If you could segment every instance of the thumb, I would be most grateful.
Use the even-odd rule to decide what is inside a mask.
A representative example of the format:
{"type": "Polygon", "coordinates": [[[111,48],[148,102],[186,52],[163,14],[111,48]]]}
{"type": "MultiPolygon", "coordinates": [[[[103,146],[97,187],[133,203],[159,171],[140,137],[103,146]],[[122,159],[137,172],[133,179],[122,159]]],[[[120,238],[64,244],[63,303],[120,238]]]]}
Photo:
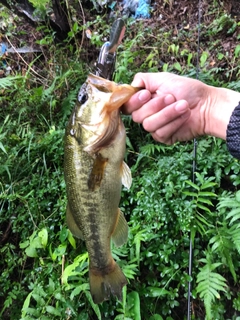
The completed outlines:
{"type": "Polygon", "coordinates": [[[137,73],[134,77],[134,78],[131,84],[134,87],[139,87],[143,89],[145,88],[145,83],[143,79],[142,73],[137,73]]]}

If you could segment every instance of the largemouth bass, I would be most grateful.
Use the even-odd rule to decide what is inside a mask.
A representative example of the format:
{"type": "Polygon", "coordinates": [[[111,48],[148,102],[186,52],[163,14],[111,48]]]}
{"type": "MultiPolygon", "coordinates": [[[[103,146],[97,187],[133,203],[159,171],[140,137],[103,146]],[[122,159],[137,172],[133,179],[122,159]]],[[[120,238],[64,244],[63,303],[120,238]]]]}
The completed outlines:
{"type": "Polygon", "coordinates": [[[120,246],[126,242],[128,235],[128,225],[122,213],[118,207],[120,199],[122,184],[129,188],[131,184],[131,172],[124,160],[126,137],[125,129],[120,116],[119,108],[139,89],[128,85],[118,85],[111,81],[90,74],[87,80],[82,86],[78,95],[78,99],[67,126],[65,136],[64,169],[68,201],[67,208],[67,223],[73,235],[84,240],[89,254],[89,278],[91,295],[95,303],[99,303],[110,298],[111,294],[121,299],[123,286],[127,284],[127,280],[120,268],[114,260],[111,253],[111,238],[116,246],[120,246]]]}

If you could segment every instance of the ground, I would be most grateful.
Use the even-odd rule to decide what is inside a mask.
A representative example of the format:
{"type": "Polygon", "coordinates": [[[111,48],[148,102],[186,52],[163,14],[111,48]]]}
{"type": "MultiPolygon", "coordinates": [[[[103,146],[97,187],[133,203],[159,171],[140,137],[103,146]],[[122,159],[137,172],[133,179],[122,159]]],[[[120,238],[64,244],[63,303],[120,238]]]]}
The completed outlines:
{"type": "MultiPolygon", "coordinates": [[[[145,39],[142,42],[141,51],[145,52],[145,57],[136,61],[136,63],[142,64],[142,60],[151,52],[152,48],[158,49],[159,61],[158,69],[161,71],[161,65],[174,59],[169,48],[173,44],[178,44],[181,52],[183,49],[187,52],[197,52],[198,35],[197,30],[200,21],[200,54],[204,51],[208,52],[211,58],[210,66],[216,68],[226,67],[226,64],[230,64],[230,68],[234,69],[231,60],[233,56],[236,45],[240,27],[233,25],[234,21],[239,21],[240,15],[240,2],[237,0],[227,0],[223,1],[217,0],[211,2],[204,0],[181,1],[165,0],[152,2],[152,11],[150,19],[139,19],[140,23],[149,29],[148,35],[144,34],[145,39]],[[228,59],[222,59],[216,58],[220,51],[228,59]],[[168,39],[161,37],[161,34],[168,34],[168,39]],[[226,18],[218,18],[226,14],[226,18]]],[[[73,3],[72,11],[79,24],[91,24],[91,32],[99,32],[99,18],[95,24],[96,17],[99,16],[110,25],[113,16],[121,16],[123,7],[123,1],[111,2],[115,3],[114,10],[104,7],[101,12],[94,9],[90,1],[83,1],[81,6],[77,5],[73,3]]],[[[7,38],[16,48],[25,45],[32,47],[36,47],[36,40],[40,40],[43,35],[43,31],[37,31],[36,27],[27,20],[20,18],[20,21],[15,21],[15,31],[7,38]]],[[[81,45],[84,58],[91,65],[95,62],[98,56],[99,47],[91,45],[90,41],[82,31],[77,34],[78,40],[81,45]]],[[[28,67],[25,62],[30,63],[34,56],[30,54],[27,55],[9,54],[14,69],[19,69],[16,65],[20,65],[25,69],[28,67]]],[[[134,38],[138,31],[138,24],[132,24],[128,31],[130,37],[134,38]]],[[[42,46],[46,60],[49,46],[42,46]]],[[[184,59],[179,59],[180,64],[184,64],[184,59]]]]}

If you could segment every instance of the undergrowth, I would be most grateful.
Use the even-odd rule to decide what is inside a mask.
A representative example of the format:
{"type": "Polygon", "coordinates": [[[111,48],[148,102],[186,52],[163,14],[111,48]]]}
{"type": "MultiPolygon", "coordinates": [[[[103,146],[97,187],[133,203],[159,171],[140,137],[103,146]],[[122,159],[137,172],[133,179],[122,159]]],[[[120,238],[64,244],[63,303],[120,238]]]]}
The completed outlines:
{"type": "MultiPolygon", "coordinates": [[[[240,310],[239,279],[240,228],[239,162],[228,154],[225,143],[219,139],[205,137],[198,140],[197,171],[194,184],[192,178],[193,146],[191,142],[167,146],[154,142],[149,134],[127,116],[122,116],[128,135],[126,160],[132,169],[133,183],[130,191],[122,190],[121,209],[127,218],[130,228],[128,244],[119,249],[113,248],[114,257],[122,268],[130,284],[123,289],[123,302],[112,300],[95,306],[90,295],[88,280],[88,258],[84,243],[73,238],[65,223],[66,194],[63,173],[63,143],[65,124],[75,103],[78,90],[88,72],[93,70],[93,63],[86,65],[86,57],[96,58],[98,52],[95,48],[95,57],[80,44],[78,37],[90,27],[93,35],[88,45],[99,49],[108,33],[108,25],[102,16],[97,15],[82,26],[78,20],[71,23],[72,28],[64,47],[56,45],[48,28],[41,28],[42,38],[36,41],[45,46],[45,58],[41,60],[42,70],[29,63],[26,73],[17,73],[0,80],[0,101],[1,107],[0,124],[0,227],[0,272],[0,318],[5,319],[87,319],[144,319],[157,320],[186,319],[188,282],[192,281],[192,319],[238,319],[240,310]],[[192,279],[188,274],[190,238],[194,246],[192,279]]],[[[130,18],[127,22],[126,39],[119,49],[114,79],[118,82],[129,83],[136,72],[169,71],[195,78],[197,53],[191,39],[196,38],[197,29],[180,29],[176,37],[173,30],[163,27],[153,34],[145,21],[135,21],[130,18]],[[150,45],[148,41],[154,38],[154,43],[150,45]]],[[[216,16],[205,31],[200,53],[200,80],[215,86],[223,86],[240,91],[239,44],[227,53],[221,45],[221,34],[233,35],[239,27],[239,22],[213,5],[211,14],[216,16]]]]}

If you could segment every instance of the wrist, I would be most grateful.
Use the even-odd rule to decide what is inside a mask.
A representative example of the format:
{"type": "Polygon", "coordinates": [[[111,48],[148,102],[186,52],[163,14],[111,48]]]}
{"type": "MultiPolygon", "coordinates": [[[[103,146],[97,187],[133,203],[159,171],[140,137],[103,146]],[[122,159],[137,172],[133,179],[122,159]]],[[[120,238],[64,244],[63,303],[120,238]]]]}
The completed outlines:
{"type": "Polygon", "coordinates": [[[226,136],[227,128],[230,118],[234,109],[238,106],[240,99],[240,93],[224,88],[219,88],[208,86],[209,92],[206,106],[205,119],[205,134],[221,138],[226,140],[226,136]]]}

